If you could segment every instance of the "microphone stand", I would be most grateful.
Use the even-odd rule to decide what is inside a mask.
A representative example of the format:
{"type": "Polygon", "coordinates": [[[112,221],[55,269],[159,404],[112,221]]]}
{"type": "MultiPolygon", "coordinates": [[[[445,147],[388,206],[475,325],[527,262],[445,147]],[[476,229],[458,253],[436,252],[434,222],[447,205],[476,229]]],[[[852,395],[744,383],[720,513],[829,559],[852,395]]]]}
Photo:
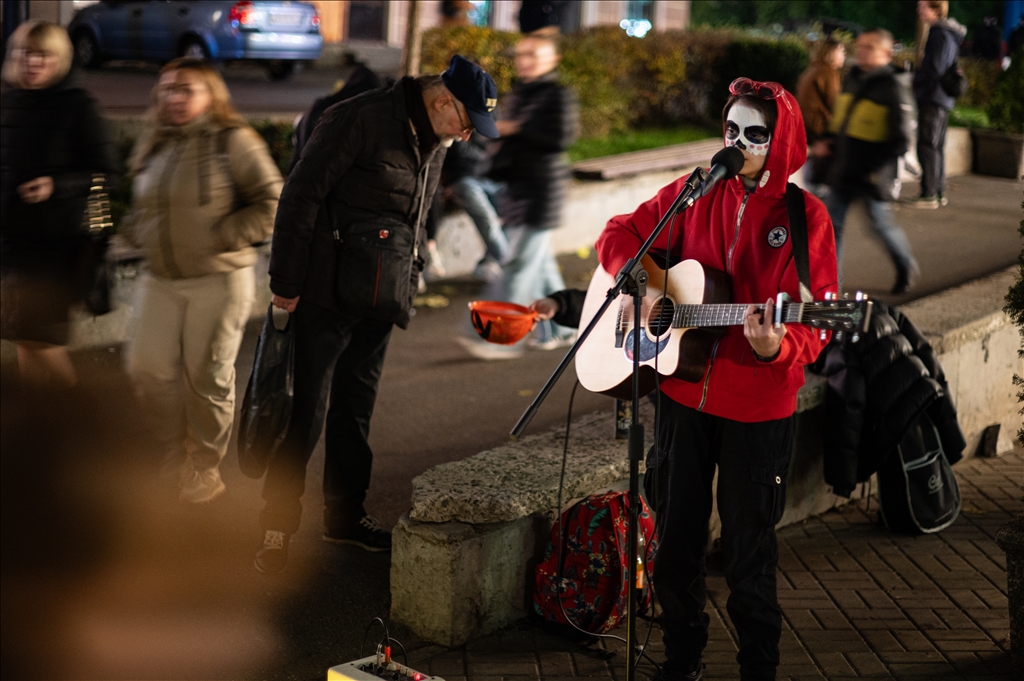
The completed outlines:
{"type": "Polygon", "coordinates": [[[627,448],[629,464],[628,579],[627,629],[626,636],[627,660],[625,681],[635,681],[635,667],[638,660],[638,651],[635,622],[637,602],[635,587],[637,576],[638,519],[640,506],[639,487],[639,464],[643,457],[644,427],[638,422],[639,398],[641,303],[646,293],[648,274],[644,269],[641,261],[674,215],[686,209],[706,191],[709,173],[699,167],[691,173],[676,199],[634,256],[622,267],[612,288],[608,290],[604,302],[556,368],[534,400],[521,417],[511,432],[512,439],[517,439],[523,432],[553,387],[597,324],[616,298],[625,291],[633,300],[633,329],[632,414],[628,434],[627,448]]]}

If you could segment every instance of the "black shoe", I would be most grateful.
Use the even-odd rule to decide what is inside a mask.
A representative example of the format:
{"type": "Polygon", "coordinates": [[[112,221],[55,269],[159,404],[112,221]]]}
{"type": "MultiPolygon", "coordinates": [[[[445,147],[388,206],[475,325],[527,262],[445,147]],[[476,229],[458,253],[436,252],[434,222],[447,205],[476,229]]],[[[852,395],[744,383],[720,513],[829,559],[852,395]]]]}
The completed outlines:
{"type": "Polygon", "coordinates": [[[897,279],[891,291],[892,294],[902,294],[907,292],[912,289],[917,280],[919,275],[919,271],[916,265],[912,265],[910,269],[898,268],[897,275],[897,279]]]}
{"type": "Polygon", "coordinates": [[[653,677],[652,681],[702,681],[703,675],[703,670],[705,666],[702,662],[698,662],[680,666],[667,662],[663,665],[661,670],[653,677]]]}
{"type": "Polygon", "coordinates": [[[381,552],[390,551],[392,546],[392,533],[382,528],[377,520],[367,514],[356,522],[341,528],[326,528],[322,537],[327,542],[339,544],[351,544],[372,552],[381,552]]]}
{"type": "Polygon", "coordinates": [[[289,535],[283,532],[271,530],[265,530],[263,545],[256,554],[254,562],[254,567],[263,574],[274,575],[281,573],[287,566],[289,535]]]}

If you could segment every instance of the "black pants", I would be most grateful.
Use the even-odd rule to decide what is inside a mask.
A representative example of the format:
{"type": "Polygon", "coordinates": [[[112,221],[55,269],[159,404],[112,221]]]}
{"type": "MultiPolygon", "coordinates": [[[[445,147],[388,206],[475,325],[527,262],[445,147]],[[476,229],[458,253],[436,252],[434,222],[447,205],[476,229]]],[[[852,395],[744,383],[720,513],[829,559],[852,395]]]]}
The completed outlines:
{"type": "Polygon", "coordinates": [[[306,466],[322,430],[326,410],[325,465],[323,487],[325,501],[324,524],[329,531],[365,516],[363,504],[371,476],[372,452],[368,443],[369,427],[384,359],[393,323],[346,317],[302,300],[293,315],[296,324],[293,411],[286,438],[270,463],[263,488],[265,506],[261,516],[261,527],[293,534],[298,529],[302,512],[301,499],[305,488],[306,466]],[[330,409],[325,410],[330,393],[330,409]]]}
{"type": "Polygon", "coordinates": [[[661,415],[657,447],[652,449],[644,484],[649,492],[656,492],[657,524],[660,544],[655,563],[654,585],[663,609],[662,623],[668,673],[684,672],[698,661],[707,642],[709,617],[706,613],[705,552],[708,541],[708,522],[712,507],[712,481],[717,464],[719,472],[717,503],[722,524],[721,540],[727,583],[730,589],[726,608],[739,636],[738,660],[743,679],[775,679],[781,632],[781,614],[777,604],[776,586],[777,546],[774,527],[781,517],[785,501],[785,483],[794,434],[794,417],[757,423],[743,423],[695,411],[661,394],[661,415]]]}
{"type": "Polygon", "coordinates": [[[922,172],[921,185],[921,197],[934,197],[945,192],[945,167],[944,148],[947,130],[948,110],[934,105],[922,104],[919,109],[919,119],[917,153],[922,172]]]}

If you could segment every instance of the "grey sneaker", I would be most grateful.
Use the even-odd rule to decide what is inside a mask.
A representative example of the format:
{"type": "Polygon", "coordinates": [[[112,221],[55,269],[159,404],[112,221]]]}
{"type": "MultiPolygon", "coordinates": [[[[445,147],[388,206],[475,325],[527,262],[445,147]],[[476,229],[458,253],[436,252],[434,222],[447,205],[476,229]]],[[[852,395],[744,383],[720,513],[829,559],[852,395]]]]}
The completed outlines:
{"type": "Polygon", "coordinates": [[[225,492],[225,485],[220,476],[218,467],[200,470],[192,470],[183,478],[180,488],[179,499],[184,502],[193,503],[208,503],[225,492]]]}
{"type": "Polygon", "coordinates": [[[288,556],[288,544],[291,537],[283,531],[265,530],[264,539],[262,546],[255,555],[254,564],[255,569],[263,574],[274,575],[278,574],[284,570],[287,564],[288,556]]]}
{"type": "Polygon", "coordinates": [[[940,192],[938,194],[938,200],[941,206],[947,206],[949,202],[947,197],[944,193],[940,192]]]}
{"type": "Polygon", "coordinates": [[[910,202],[910,205],[915,208],[922,209],[935,209],[939,208],[940,204],[939,198],[935,196],[929,197],[920,197],[910,202]]]}

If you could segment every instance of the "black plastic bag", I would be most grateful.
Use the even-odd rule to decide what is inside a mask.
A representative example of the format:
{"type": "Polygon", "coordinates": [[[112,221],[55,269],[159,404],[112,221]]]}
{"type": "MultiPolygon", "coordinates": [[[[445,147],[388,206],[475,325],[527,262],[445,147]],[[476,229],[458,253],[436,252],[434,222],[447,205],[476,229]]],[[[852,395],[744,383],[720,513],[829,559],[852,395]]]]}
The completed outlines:
{"type": "Polygon", "coordinates": [[[88,312],[95,316],[104,315],[112,311],[111,298],[112,281],[110,264],[107,259],[107,253],[109,249],[109,237],[104,231],[89,236],[90,240],[86,248],[86,271],[85,306],[88,312]]]}
{"type": "Polygon", "coordinates": [[[256,479],[264,475],[271,459],[285,438],[291,418],[293,397],[294,351],[294,325],[290,317],[282,330],[274,325],[273,306],[270,306],[257,345],[253,367],[243,400],[239,433],[238,454],[240,470],[247,476],[256,479]]]}

